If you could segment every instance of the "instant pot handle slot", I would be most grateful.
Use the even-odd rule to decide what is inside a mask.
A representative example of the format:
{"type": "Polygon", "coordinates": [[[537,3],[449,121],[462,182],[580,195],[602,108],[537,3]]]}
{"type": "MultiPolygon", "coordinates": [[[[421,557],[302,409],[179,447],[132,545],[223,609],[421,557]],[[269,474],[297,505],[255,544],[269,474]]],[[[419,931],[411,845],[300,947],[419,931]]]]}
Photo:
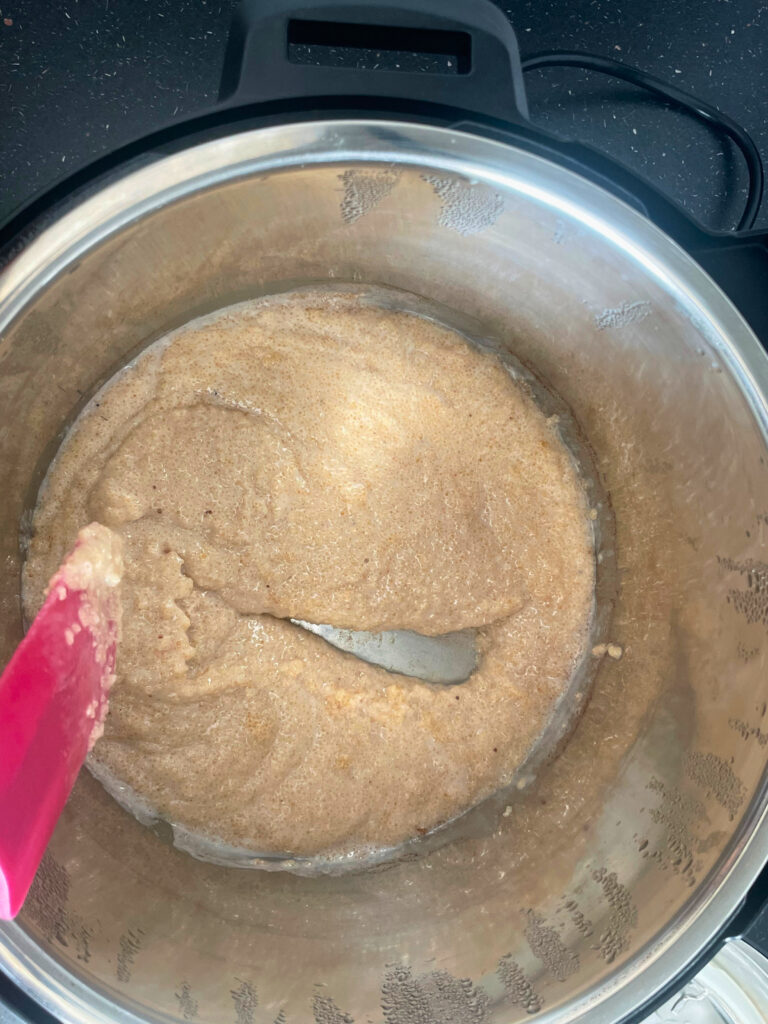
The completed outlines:
{"type": "Polygon", "coordinates": [[[459,109],[515,123],[527,118],[527,106],[517,40],[507,17],[489,0],[394,0],[390,3],[365,0],[336,4],[315,0],[244,0],[234,15],[226,50],[219,96],[220,105],[230,107],[268,103],[287,104],[310,100],[314,109],[339,107],[341,97],[345,107],[369,112],[378,106],[392,110],[392,101],[422,110],[426,104],[459,109]],[[411,68],[377,67],[376,54],[397,54],[397,61],[411,68]],[[432,70],[413,70],[426,64],[432,70]]]}

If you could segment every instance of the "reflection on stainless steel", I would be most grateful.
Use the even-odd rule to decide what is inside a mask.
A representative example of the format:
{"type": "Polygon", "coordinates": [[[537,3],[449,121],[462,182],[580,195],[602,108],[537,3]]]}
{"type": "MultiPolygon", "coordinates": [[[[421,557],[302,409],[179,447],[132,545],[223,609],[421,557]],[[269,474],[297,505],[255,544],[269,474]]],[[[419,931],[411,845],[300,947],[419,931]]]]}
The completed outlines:
{"type": "Polygon", "coordinates": [[[745,324],[708,278],[662,234],[619,201],[550,164],[506,146],[441,129],[387,123],[327,122],[247,132],[156,161],[89,198],[31,243],[0,276],[0,558],[0,645],[7,656],[20,636],[18,535],[62,431],[94,389],[142,346],[191,318],[246,298],[310,282],[362,282],[403,289],[476,321],[573,417],[594,470],[595,522],[614,524],[598,538],[599,565],[609,567],[596,599],[601,638],[585,668],[594,679],[577,727],[560,756],[502,796],[466,816],[453,843],[416,845],[393,863],[363,874],[304,878],[279,872],[243,871],[195,861],[123,812],[95,779],[84,773],[62,819],[21,920],[0,930],[0,967],[67,1022],[254,1021],[516,1024],[535,1012],[546,1022],[613,1023],[675,976],[737,905],[768,853],[764,737],[768,735],[765,594],[753,581],[767,572],[768,476],[766,445],[768,362],[745,324]],[[350,215],[350,194],[371,174],[380,183],[350,215]]]}
{"type": "Polygon", "coordinates": [[[337,628],[331,625],[310,623],[302,620],[290,619],[293,623],[321,637],[330,644],[367,662],[384,668],[389,671],[417,678],[430,683],[453,685],[465,682],[477,667],[476,632],[473,628],[438,636],[427,636],[408,630],[392,630],[373,632],[337,628]]]}

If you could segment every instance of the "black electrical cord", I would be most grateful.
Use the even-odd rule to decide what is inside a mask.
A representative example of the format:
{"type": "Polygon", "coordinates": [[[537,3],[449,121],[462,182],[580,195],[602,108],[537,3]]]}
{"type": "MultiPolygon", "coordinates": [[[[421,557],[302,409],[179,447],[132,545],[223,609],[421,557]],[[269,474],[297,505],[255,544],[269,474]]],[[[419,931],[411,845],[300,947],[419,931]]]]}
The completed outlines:
{"type": "Polygon", "coordinates": [[[735,230],[740,231],[752,228],[756,220],[762,199],[764,186],[764,171],[760,154],[752,138],[738,123],[715,107],[652,75],[609,58],[585,52],[571,51],[547,51],[530,56],[522,61],[523,72],[551,67],[573,67],[603,73],[622,80],[663,98],[683,108],[728,136],[740,150],[746,162],[749,180],[746,204],[735,230]]]}

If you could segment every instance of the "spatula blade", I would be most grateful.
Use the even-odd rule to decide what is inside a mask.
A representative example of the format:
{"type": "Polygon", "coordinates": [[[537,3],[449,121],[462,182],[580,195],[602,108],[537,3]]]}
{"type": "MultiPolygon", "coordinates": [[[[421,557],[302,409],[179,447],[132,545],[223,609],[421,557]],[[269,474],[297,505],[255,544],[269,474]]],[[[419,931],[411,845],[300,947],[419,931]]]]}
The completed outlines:
{"type": "Polygon", "coordinates": [[[89,748],[99,736],[107,709],[107,694],[112,683],[120,624],[119,583],[122,567],[119,539],[105,527],[93,524],[80,532],[76,546],[50,581],[45,602],[0,678],[0,919],[11,919],[20,909],[62,809],[89,748]]]}

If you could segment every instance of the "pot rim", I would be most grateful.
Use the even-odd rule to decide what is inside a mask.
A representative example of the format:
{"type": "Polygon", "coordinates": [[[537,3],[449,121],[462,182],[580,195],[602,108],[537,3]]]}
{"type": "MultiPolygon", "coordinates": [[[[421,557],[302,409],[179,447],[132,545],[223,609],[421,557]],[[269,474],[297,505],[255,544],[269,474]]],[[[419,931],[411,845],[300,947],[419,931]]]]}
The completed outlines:
{"type": "MultiPolygon", "coordinates": [[[[510,144],[451,129],[391,120],[329,119],[253,129],[192,146],[132,171],[85,199],[45,229],[0,272],[0,333],[7,329],[43,288],[85,253],[134,222],[190,194],[248,177],[316,164],[399,164],[451,173],[525,196],[578,222],[623,252],[670,294],[715,351],[740,388],[768,446],[768,356],[747,323],[717,285],[685,251],[644,216],[603,189],[555,163],[510,144]]],[[[764,780],[717,865],[686,904],[652,941],[601,982],[569,1003],[537,1015],[540,1024],[612,1024],[653,999],[701,955],[735,913],[768,857],[768,778],[764,780]]],[[[0,968],[43,1007],[71,1024],[139,1024],[144,1019],[114,1004],[104,992],[87,985],[40,948],[18,923],[0,924],[0,968]]]]}

